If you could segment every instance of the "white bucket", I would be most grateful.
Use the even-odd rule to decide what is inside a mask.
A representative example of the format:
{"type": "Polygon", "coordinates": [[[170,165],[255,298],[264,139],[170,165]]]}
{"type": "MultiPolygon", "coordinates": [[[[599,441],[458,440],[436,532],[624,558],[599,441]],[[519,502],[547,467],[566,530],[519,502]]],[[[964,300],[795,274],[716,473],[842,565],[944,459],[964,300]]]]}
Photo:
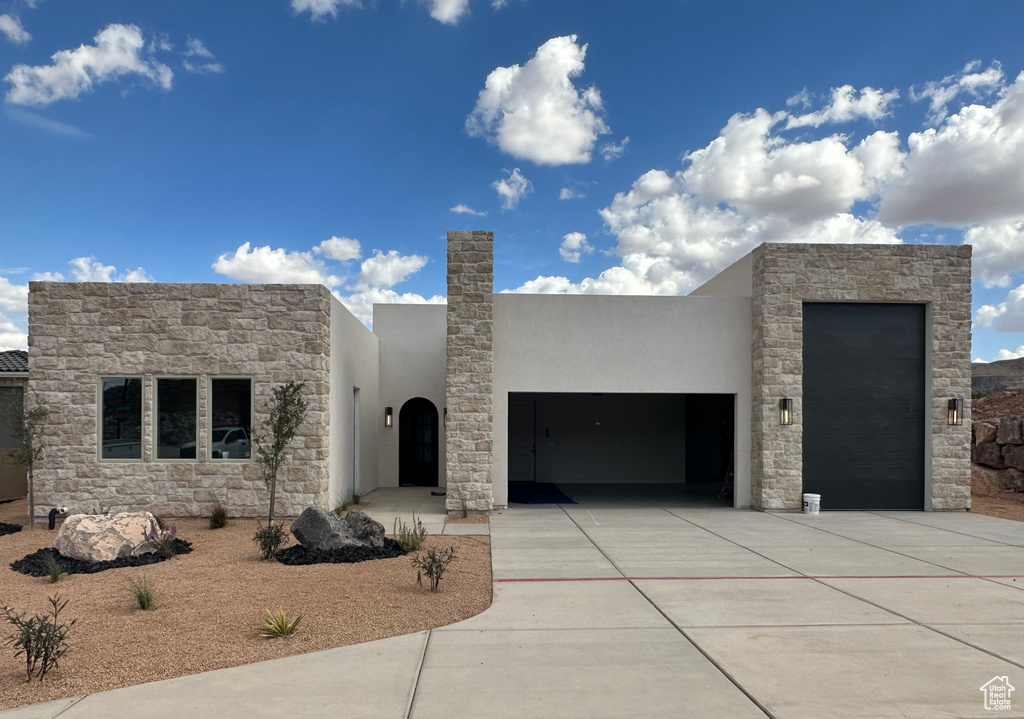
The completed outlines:
{"type": "Polygon", "coordinates": [[[803,496],[803,513],[808,514],[818,514],[820,509],[820,494],[806,493],[803,496]]]}

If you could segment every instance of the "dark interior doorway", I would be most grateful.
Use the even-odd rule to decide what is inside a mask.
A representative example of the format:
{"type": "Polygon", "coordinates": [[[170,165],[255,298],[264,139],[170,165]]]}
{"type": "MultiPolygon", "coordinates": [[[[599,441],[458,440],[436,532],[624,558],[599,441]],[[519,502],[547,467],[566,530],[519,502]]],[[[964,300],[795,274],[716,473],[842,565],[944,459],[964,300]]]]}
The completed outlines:
{"type": "Polygon", "coordinates": [[[424,398],[412,398],[401,407],[398,420],[399,430],[399,486],[438,486],[438,412],[433,403],[424,398]]]}

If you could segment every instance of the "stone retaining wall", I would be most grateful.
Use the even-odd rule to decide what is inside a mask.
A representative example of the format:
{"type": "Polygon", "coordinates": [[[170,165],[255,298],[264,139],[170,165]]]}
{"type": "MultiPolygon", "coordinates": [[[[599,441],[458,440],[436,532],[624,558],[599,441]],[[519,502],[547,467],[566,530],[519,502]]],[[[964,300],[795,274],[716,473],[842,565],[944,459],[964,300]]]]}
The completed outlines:
{"type": "Polygon", "coordinates": [[[1022,421],[1024,417],[1017,416],[991,421],[973,421],[972,426],[972,483],[975,493],[986,495],[994,494],[999,490],[1011,490],[1024,493],[1024,432],[1022,432],[1022,421]]]}

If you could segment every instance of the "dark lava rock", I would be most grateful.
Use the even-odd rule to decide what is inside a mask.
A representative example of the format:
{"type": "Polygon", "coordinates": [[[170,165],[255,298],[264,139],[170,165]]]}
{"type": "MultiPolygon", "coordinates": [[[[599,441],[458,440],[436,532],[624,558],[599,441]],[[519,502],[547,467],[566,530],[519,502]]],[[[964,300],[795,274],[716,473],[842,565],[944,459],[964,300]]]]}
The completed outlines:
{"type": "Polygon", "coordinates": [[[356,563],[369,560],[394,558],[407,554],[396,541],[389,538],[383,538],[383,547],[372,547],[358,546],[344,547],[328,550],[307,549],[300,545],[295,545],[279,551],[275,556],[278,562],[288,565],[305,565],[323,563],[356,563]]]}
{"type": "MultiPolygon", "coordinates": [[[[128,556],[107,561],[85,561],[63,556],[54,548],[43,548],[11,563],[11,568],[20,573],[36,577],[48,576],[49,572],[46,563],[47,554],[56,557],[67,574],[91,574],[111,569],[146,566],[164,561],[169,558],[154,552],[133,556],[128,556]]],[[[192,551],[192,543],[179,539],[173,539],[177,554],[186,554],[192,551]]]]}
{"type": "Polygon", "coordinates": [[[6,523],[0,522],[0,536],[11,534],[18,532],[22,530],[22,525],[6,523]]]}
{"type": "Polygon", "coordinates": [[[385,530],[382,525],[361,512],[349,511],[344,518],[339,518],[336,514],[312,506],[306,508],[290,527],[291,532],[304,548],[309,550],[326,551],[349,547],[383,547],[385,530]]]}

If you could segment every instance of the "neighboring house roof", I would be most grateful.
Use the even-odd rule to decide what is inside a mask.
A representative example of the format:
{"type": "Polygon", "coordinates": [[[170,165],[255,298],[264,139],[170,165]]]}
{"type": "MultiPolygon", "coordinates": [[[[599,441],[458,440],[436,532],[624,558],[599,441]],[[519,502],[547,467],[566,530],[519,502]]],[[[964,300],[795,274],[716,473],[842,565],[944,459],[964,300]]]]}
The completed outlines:
{"type": "Polygon", "coordinates": [[[26,351],[22,350],[12,350],[10,351],[0,352],[0,373],[9,372],[24,373],[28,372],[28,355],[26,351]]]}

